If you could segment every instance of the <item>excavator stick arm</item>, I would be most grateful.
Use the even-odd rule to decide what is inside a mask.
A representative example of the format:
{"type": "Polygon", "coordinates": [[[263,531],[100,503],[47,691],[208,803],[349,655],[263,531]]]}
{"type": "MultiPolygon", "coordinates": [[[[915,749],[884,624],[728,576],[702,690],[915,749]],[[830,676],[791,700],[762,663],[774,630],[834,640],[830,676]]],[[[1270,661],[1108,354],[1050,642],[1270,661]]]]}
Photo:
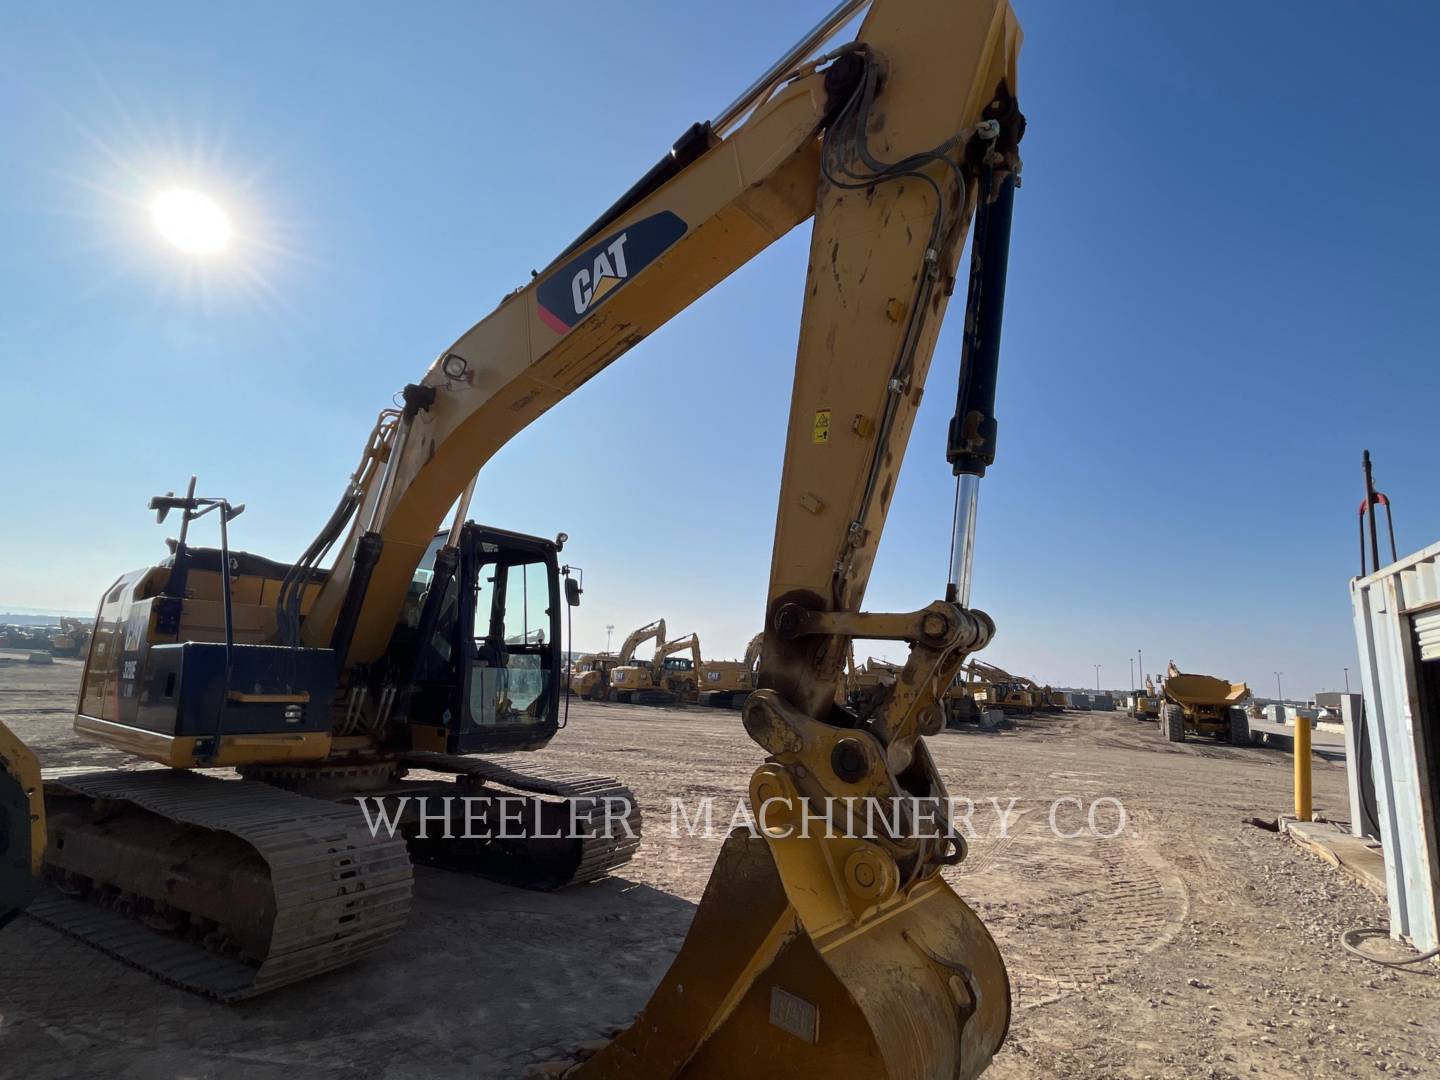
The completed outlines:
{"type": "Polygon", "coordinates": [[[686,944],[637,1023],[577,1070],[576,1076],[734,1076],[748,1070],[768,1075],[918,1078],[972,1076],[985,1068],[1009,1025],[1009,988],[1004,966],[989,932],[938,872],[966,854],[943,811],[936,828],[857,833],[842,806],[922,802],[944,807],[947,793],[923,741],[944,721],[938,701],[967,654],[986,645],[995,628],[987,617],[944,600],[903,616],[859,612],[973,209],[1020,167],[1014,148],[1024,124],[1013,104],[1020,31],[1005,0],[876,0],[853,46],[828,69],[828,84],[845,95],[823,132],[804,311],[794,377],[758,685],[744,706],[745,728],[770,755],[751,780],[750,801],[761,837],[732,836],[722,852],[686,944]],[[911,656],[872,713],[836,717],[835,693],[853,637],[868,634],[909,641],[911,656]],[[805,821],[818,812],[827,825],[805,831],[805,821]]]}

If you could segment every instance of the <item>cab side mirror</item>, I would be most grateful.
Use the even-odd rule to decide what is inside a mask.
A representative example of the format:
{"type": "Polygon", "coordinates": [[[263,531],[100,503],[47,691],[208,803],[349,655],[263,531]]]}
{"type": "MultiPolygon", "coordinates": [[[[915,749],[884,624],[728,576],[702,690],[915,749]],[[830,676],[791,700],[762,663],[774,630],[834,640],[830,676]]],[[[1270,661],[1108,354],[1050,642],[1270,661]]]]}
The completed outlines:
{"type": "Polygon", "coordinates": [[[572,607],[579,606],[582,590],[578,580],[571,577],[566,577],[564,581],[565,596],[567,604],[572,607]]]}

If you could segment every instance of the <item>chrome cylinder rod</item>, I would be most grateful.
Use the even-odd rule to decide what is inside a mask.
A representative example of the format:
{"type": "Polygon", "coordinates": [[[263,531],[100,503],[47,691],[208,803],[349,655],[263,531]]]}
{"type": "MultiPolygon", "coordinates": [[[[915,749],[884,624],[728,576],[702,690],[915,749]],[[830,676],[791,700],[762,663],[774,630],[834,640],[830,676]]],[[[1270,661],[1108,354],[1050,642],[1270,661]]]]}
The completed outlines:
{"type": "Polygon", "coordinates": [[[462,529],[468,514],[478,478],[478,474],[470,480],[456,505],[454,517],[447,538],[446,544],[450,547],[458,547],[462,529]]]}
{"type": "Polygon", "coordinates": [[[368,526],[369,532],[378,532],[382,527],[395,476],[405,451],[413,419],[407,416],[399,422],[394,442],[390,450],[381,479],[379,491],[373,506],[368,526]]]}
{"type": "Polygon", "coordinates": [[[758,103],[777,82],[808,58],[822,44],[835,33],[858,12],[869,5],[873,0],[843,0],[712,121],[712,128],[716,135],[722,137],[732,125],[746,114],[750,108],[758,103]]]}
{"type": "Polygon", "coordinates": [[[951,558],[947,591],[948,600],[968,609],[970,600],[973,558],[980,477],[974,474],[965,473],[957,477],[956,494],[952,531],[951,558]]]}

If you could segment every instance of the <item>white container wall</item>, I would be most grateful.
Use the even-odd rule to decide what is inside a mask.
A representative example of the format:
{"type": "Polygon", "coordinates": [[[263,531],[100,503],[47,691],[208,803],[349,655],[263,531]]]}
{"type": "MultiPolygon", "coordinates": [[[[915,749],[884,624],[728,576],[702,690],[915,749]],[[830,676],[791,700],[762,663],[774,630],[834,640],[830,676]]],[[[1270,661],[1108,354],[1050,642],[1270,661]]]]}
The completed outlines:
{"type": "Polygon", "coordinates": [[[1440,543],[1351,582],[1355,629],[1371,747],[1381,842],[1384,852],[1392,937],[1410,939],[1418,950],[1440,947],[1440,543]]]}

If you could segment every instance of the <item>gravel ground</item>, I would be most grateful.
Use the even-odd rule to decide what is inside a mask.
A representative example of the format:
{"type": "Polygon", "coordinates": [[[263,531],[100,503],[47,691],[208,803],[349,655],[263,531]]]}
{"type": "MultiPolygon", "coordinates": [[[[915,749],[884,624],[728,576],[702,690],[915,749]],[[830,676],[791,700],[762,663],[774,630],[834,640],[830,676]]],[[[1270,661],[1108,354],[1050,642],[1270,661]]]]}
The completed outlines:
{"type": "MultiPolygon", "coordinates": [[[[1176,747],[1122,714],[1069,713],[1021,720],[1008,732],[944,732],[930,747],[954,795],[973,800],[971,857],[954,871],[953,883],[992,929],[1009,966],[1016,1006],[1010,1037],[989,1075],[1000,1077],[1342,1077],[1387,1073],[1440,1075],[1440,963],[1401,974],[1347,957],[1335,941],[1345,927],[1385,923],[1384,903],[1281,836],[1242,823],[1248,817],[1273,818],[1289,806],[1290,756],[1196,739],[1176,747]],[[1093,806],[1097,837],[1083,812],[1093,806]]],[[[646,813],[646,840],[622,876],[556,895],[525,892],[422,867],[410,926],[381,952],[356,966],[236,1007],[219,1006],[171,988],[25,918],[0,934],[0,1077],[53,1078],[512,1077],[630,1020],[680,944],[720,843],[672,833],[672,800],[712,795],[731,808],[760,757],[731,712],[579,704],[544,757],[558,765],[621,777],[635,789],[646,813]]],[[[46,767],[124,764],[124,756],[79,742],[68,729],[80,665],[64,660],[50,667],[0,664],[0,718],[39,752],[46,767]]],[[[1340,818],[1345,812],[1343,764],[1314,759],[1316,811],[1340,818]]]]}

